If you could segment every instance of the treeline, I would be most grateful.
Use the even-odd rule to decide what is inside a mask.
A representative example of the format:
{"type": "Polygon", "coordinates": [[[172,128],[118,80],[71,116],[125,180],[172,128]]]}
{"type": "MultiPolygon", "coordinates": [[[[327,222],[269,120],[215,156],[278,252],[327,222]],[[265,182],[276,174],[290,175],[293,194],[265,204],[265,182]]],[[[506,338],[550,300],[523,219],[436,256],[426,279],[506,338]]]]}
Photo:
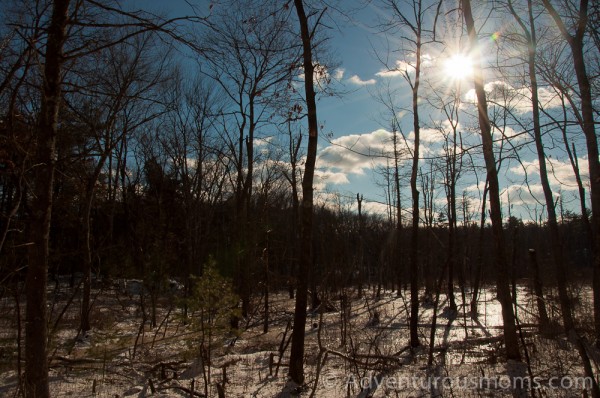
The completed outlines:
{"type": "MultiPolygon", "coordinates": [[[[235,217],[235,203],[223,195],[209,202],[199,199],[194,204],[193,215],[186,209],[184,182],[177,178],[170,166],[161,167],[154,158],[143,160],[136,181],[142,181],[142,187],[128,183],[120,193],[109,192],[104,175],[97,184],[97,194],[90,210],[91,269],[95,280],[142,279],[150,291],[168,289],[170,278],[188,285],[190,275],[202,275],[202,267],[212,257],[223,274],[233,278],[238,257],[252,255],[256,258],[247,273],[251,296],[261,295],[268,260],[269,280],[275,290],[287,288],[293,293],[298,258],[296,216],[289,193],[282,189],[253,195],[250,202],[249,223],[252,227],[249,245],[242,247],[232,239],[240,228],[235,217]]],[[[339,207],[319,206],[315,211],[312,288],[317,292],[321,286],[330,286],[332,290],[362,285],[366,288],[396,290],[399,284],[404,291],[409,282],[406,258],[407,244],[395,245],[410,241],[409,230],[402,230],[399,240],[393,222],[378,214],[357,214],[352,208],[352,198],[339,197],[339,207]]],[[[82,175],[72,176],[72,169],[90,177],[84,161],[74,159],[67,169],[59,166],[54,199],[55,216],[50,233],[49,279],[68,276],[73,286],[80,284],[85,269],[86,239],[81,213],[85,205],[80,187],[82,175]]],[[[455,253],[459,279],[456,286],[471,287],[478,272],[482,282],[493,283],[491,230],[488,224],[482,231],[476,222],[458,226],[455,253]]],[[[510,217],[504,227],[511,263],[517,279],[528,278],[529,249],[536,249],[547,284],[553,284],[552,270],[547,265],[551,253],[545,225],[510,217]]],[[[24,279],[26,273],[27,227],[32,209],[25,196],[11,223],[12,233],[8,234],[2,259],[2,279],[6,288],[24,279]]],[[[429,227],[421,227],[419,234],[422,281],[433,292],[433,282],[447,258],[448,224],[442,217],[429,227]]],[[[590,276],[592,260],[585,226],[580,216],[569,213],[560,226],[565,242],[565,256],[573,277],[590,276]]],[[[14,207],[14,196],[6,194],[0,203],[3,213],[14,207]]],[[[16,192],[13,179],[3,181],[4,192],[16,192]]],[[[273,184],[286,185],[285,177],[281,176],[273,184]]]]}
{"type": "MultiPolygon", "coordinates": [[[[235,246],[232,237],[238,227],[233,216],[235,210],[231,201],[220,200],[215,203],[198,203],[195,209],[195,218],[202,220],[202,227],[195,225],[192,244],[186,226],[188,216],[180,192],[182,184],[161,169],[153,169],[155,179],[142,190],[129,189],[126,201],[97,197],[90,213],[91,222],[92,270],[95,278],[110,279],[129,278],[144,279],[146,284],[166,287],[170,278],[186,281],[189,275],[200,275],[209,257],[213,257],[224,275],[233,277],[236,260],[241,249],[235,246]]],[[[396,232],[393,224],[380,215],[364,214],[360,218],[348,203],[339,210],[321,206],[315,210],[315,235],[313,239],[316,283],[330,285],[334,289],[362,284],[396,290],[398,281],[407,285],[407,270],[398,256],[407,246],[396,247],[396,232]]],[[[256,262],[250,271],[250,286],[257,286],[263,279],[265,255],[269,255],[269,270],[278,289],[288,285],[292,287],[298,258],[295,248],[298,237],[291,226],[295,223],[295,215],[288,196],[283,193],[268,200],[258,195],[252,198],[251,219],[256,262]]],[[[60,178],[55,199],[56,216],[51,230],[50,239],[52,249],[49,261],[50,278],[72,276],[73,285],[79,283],[84,270],[83,261],[85,239],[81,232],[80,203],[79,192],[74,192],[73,187],[78,181],[60,178]]],[[[512,217],[506,221],[504,228],[512,262],[516,262],[517,278],[527,278],[528,249],[536,249],[541,264],[546,264],[551,254],[544,224],[523,221],[512,217]]],[[[469,286],[478,268],[487,284],[492,282],[491,245],[489,225],[484,228],[481,246],[479,241],[480,227],[475,223],[458,227],[457,262],[464,265],[469,286]]],[[[565,241],[567,263],[575,276],[589,275],[592,260],[584,224],[580,216],[569,214],[560,225],[565,241]]],[[[431,227],[421,227],[420,238],[423,280],[435,275],[446,258],[447,222],[440,222],[431,227]]],[[[2,263],[2,279],[6,285],[24,280],[27,242],[25,234],[11,233],[8,237],[2,263]]],[[[26,232],[30,208],[25,200],[13,219],[12,228],[26,232]]],[[[6,195],[1,204],[4,212],[12,206],[6,195]]],[[[552,284],[551,270],[545,265],[544,272],[548,282],[552,284]]],[[[409,242],[408,230],[401,232],[400,242],[409,242]]],[[[7,190],[16,189],[9,183],[5,184],[7,190]]],[[[257,289],[252,294],[261,294],[257,289]]]]}

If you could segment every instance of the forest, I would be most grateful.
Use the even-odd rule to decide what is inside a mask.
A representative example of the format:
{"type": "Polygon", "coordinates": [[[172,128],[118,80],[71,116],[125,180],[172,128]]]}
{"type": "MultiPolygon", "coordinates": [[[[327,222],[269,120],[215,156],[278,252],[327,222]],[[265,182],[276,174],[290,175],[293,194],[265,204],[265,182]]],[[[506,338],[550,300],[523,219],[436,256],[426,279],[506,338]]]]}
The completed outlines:
{"type": "Polygon", "coordinates": [[[595,119],[600,118],[600,2],[585,0],[276,0],[188,0],[174,3],[125,0],[7,0],[0,2],[0,226],[0,396],[35,398],[71,396],[250,397],[600,397],[600,161],[595,119]],[[371,57],[379,65],[373,79],[347,78],[335,43],[359,26],[372,44],[371,57]],[[326,122],[335,106],[360,91],[377,110],[374,132],[335,131],[326,122]],[[338,183],[366,173],[375,187],[343,191],[338,183]]]}

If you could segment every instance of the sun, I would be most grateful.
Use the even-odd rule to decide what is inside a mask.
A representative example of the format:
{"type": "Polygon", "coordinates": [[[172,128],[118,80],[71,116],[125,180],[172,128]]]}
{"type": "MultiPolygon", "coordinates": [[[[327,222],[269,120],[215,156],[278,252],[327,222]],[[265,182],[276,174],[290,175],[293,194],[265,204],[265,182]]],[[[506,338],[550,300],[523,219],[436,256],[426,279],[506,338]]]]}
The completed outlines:
{"type": "Polygon", "coordinates": [[[463,80],[471,75],[473,71],[473,64],[472,59],[468,56],[461,54],[455,54],[446,60],[444,64],[444,71],[445,75],[452,79],[457,80],[463,80]]]}

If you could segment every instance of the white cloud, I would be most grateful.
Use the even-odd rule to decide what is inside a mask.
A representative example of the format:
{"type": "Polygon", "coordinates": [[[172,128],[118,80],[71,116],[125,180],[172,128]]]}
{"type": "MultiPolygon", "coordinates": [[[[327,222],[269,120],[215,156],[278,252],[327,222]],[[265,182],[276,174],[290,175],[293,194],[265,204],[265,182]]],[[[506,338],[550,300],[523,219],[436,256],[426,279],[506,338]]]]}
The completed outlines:
{"type": "Polygon", "coordinates": [[[501,200],[503,207],[510,205],[516,206],[529,205],[536,205],[543,201],[543,189],[541,185],[537,184],[529,184],[529,186],[521,184],[511,185],[503,190],[501,194],[501,200]]]}
{"type": "MultiPolygon", "coordinates": [[[[433,66],[434,64],[434,59],[431,55],[431,54],[426,53],[421,55],[421,63],[424,67],[433,66]]],[[[413,56],[416,58],[416,55],[413,56]]]]}
{"type": "MultiPolygon", "coordinates": [[[[504,91],[509,91],[512,87],[508,83],[501,81],[494,81],[488,83],[484,85],[484,89],[486,93],[490,98],[487,99],[492,99],[492,91],[495,95],[493,97],[495,98],[504,91]]],[[[465,93],[464,98],[466,102],[476,104],[477,100],[475,89],[471,89],[465,93]]]]}
{"type": "Polygon", "coordinates": [[[392,133],[382,129],[379,129],[367,134],[356,134],[339,137],[331,141],[331,144],[320,151],[318,162],[319,167],[336,170],[345,173],[360,174],[364,174],[364,170],[370,168],[374,165],[383,161],[382,155],[389,152],[391,148],[391,143],[392,133]]]}
{"type": "Polygon", "coordinates": [[[270,137],[255,138],[254,141],[254,147],[258,148],[261,147],[267,146],[273,141],[274,137],[275,136],[268,136],[270,137]]]}
{"type": "MultiPolygon", "coordinates": [[[[394,67],[387,67],[383,69],[376,73],[376,76],[388,78],[391,77],[404,76],[408,73],[415,73],[416,58],[416,54],[411,52],[408,56],[409,60],[396,60],[394,67]]],[[[421,66],[424,68],[434,65],[434,59],[431,55],[426,53],[421,55],[421,66]]]]}
{"type": "MultiPolygon", "coordinates": [[[[571,164],[568,160],[559,160],[551,158],[548,158],[546,162],[549,180],[555,191],[560,187],[561,190],[565,191],[578,190],[577,183],[571,164]]],[[[539,162],[536,160],[522,162],[522,166],[520,165],[510,168],[510,171],[518,175],[535,175],[539,176],[539,162]]],[[[588,163],[587,158],[583,157],[578,158],[578,162],[582,180],[587,184],[589,180],[588,169],[588,163]]]]}
{"type": "Polygon", "coordinates": [[[315,185],[318,189],[323,188],[327,184],[333,184],[337,185],[348,184],[349,182],[347,174],[341,172],[337,172],[329,170],[324,170],[320,168],[315,171],[315,185]]]}
{"type": "Polygon", "coordinates": [[[368,201],[365,198],[365,202],[362,205],[365,212],[367,213],[383,215],[387,215],[389,211],[390,206],[386,204],[380,202],[376,202],[368,201]]]}
{"type": "MultiPolygon", "coordinates": [[[[508,106],[508,107],[521,114],[530,112],[532,108],[531,97],[531,89],[527,87],[516,88],[505,82],[497,80],[486,84],[484,88],[490,102],[508,106]]],[[[542,107],[546,109],[556,108],[562,106],[560,98],[551,90],[544,87],[538,88],[538,99],[542,107]]],[[[464,94],[465,101],[473,104],[477,103],[475,89],[471,89],[464,94]]]]}
{"type": "Polygon", "coordinates": [[[383,77],[389,77],[404,76],[407,72],[411,73],[416,69],[413,65],[405,61],[401,60],[397,60],[395,63],[395,67],[383,69],[376,73],[376,76],[383,77]]]}
{"type": "Polygon", "coordinates": [[[492,130],[492,134],[494,135],[494,139],[497,139],[497,135],[510,140],[513,142],[523,140],[529,137],[527,134],[521,131],[518,131],[513,128],[509,126],[504,126],[500,129],[493,125],[492,130]]]}
{"type": "MultiPolygon", "coordinates": [[[[347,175],[351,174],[358,175],[364,175],[366,171],[378,166],[385,166],[393,155],[393,133],[382,128],[368,133],[347,135],[333,139],[329,145],[319,150],[317,166],[320,170],[331,172],[325,175],[333,184],[344,184],[349,182],[341,174],[347,175]]],[[[436,152],[437,144],[444,140],[444,136],[438,129],[421,128],[421,157],[434,156],[436,152]]],[[[410,131],[406,138],[398,136],[398,149],[401,154],[401,164],[411,161],[410,153],[414,144],[414,132],[410,131]]],[[[445,121],[440,124],[449,128],[449,122],[445,121]]]]}
{"type": "MultiPolygon", "coordinates": [[[[444,134],[440,130],[432,128],[420,128],[420,140],[422,143],[429,144],[438,143],[444,141],[444,134]]],[[[415,136],[414,131],[411,131],[408,136],[408,140],[414,141],[415,136]]]]}
{"type": "MultiPolygon", "coordinates": [[[[332,83],[332,78],[336,80],[340,80],[343,78],[345,71],[343,68],[339,68],[335,69],[331,72],[326,65],[315,63],[314,66],[314,77],[315,83],[318,87],[322,88],[332,83]]],[[[303,66],[299,66],[299,71],[298,78],[303,81],[305,80],[305,75],[303,66]]]]}
{"type": "Polygon", "coordinates": [[[484,190],[485,186],[485,182],[486,181],[482,180],[477,184],[473,184],[468,186],[464,188],[464,191],[468,193],[473,193],[478,194],[484,190]]]}
{"type": "Polygon", "coordinates": [[[351,83],[360,86],[371,85],[376,84],[376,80],[374,79],[363,80],[357,75],[353,75],[347,80],[351,83]]]}

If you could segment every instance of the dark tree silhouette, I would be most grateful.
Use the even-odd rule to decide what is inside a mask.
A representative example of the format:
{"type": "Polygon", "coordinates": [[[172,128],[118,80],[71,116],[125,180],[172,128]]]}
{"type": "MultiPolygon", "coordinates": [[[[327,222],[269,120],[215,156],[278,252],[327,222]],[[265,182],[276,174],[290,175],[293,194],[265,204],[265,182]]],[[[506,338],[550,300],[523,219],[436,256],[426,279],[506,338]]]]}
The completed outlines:
{"type": "Polygon", "coordinates": [[[487,101],[484,84],[481,61],[481,54],[478,45],[478,39],[472,12],[470,0],[462,0],[461,5],[470,41],[471,47],[476,54],[474,64],[474,82],[477,99],[478,116],[481,133],[489,188],[490,206],[490,215],[494,240],[494,260],[497,282],[498,298],[502,307],[504,338],[508,359],[521,360],[514,314],[508,278],[508,270],[506,262],[506,254],[501,211],[499,186],[491,132],[491,126],[487,110],[487,101]]]}
{"type": "MultiPolygon", "coordinates": [[[[291,348],[289,374],[292,380],[299,384],[304,384],[304,345],[307,308],[308,276],[312,267],[312,252],[313,204],[313,184],[317,150],[318,136],[318,125],[316,99],[314,84],[314,76],[315,70],[312,52],[313,47],[312,40],[315,29],[318,25],[318,20],[312,29],[309,26],[309,17],[305,11],[303,0],[294,0],[298,18],[303,51],[303,62],[305,77],[304,81],[308,120],[308,140],[307,155],[302,182],[301,223],[300,259],[299,264],[291,348]]],[[[319,15],[319,20],[325,11],[324,9],[319,15]]]]}
{"type": "Polygon", "coordinates": [[[49,250],[49,240],[52,209],[54,175],[56,158],[57,127],[62,87],[63,48],[66,40],[66,30],[68,19],[69,0],[55,0],[52,5],[53,9],[49,27],[44,58],[43,84],[40,113],[37,129],[37,143],[35,158],[37,166],[34,177],[34,190],[35,194],[32,204],[31,237],[32,243],[29,254],[29,264],[26,285],[27,298],[25,352],[26,367],[25,372],[25,397],[30,398],[44,398],[50,396],[48,381],[47,344],[47,295],[46,291],[49,250]]]}

